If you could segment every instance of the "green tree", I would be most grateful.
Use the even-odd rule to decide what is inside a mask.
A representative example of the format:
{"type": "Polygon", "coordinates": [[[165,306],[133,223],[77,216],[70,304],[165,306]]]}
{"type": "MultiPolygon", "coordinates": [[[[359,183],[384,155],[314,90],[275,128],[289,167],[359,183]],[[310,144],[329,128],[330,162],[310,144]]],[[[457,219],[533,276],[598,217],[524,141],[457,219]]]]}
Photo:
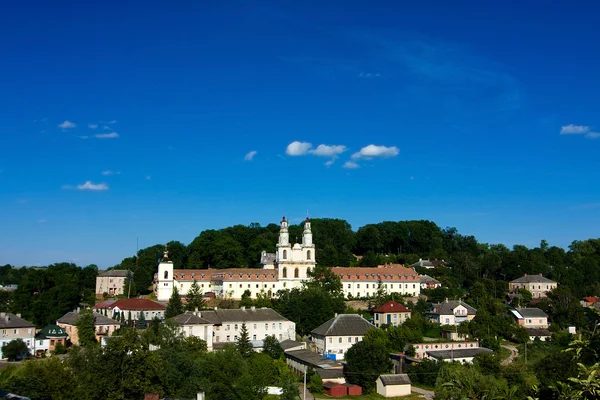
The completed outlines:
{"type": "Polygon", "coordinates": [[[205,300],[204,300],[202,291],[198,283],[195,278],[186,296],[186,308],[188,311],[201,310],[205,308],[206,306],[205,300]]]}
{"type": "Polygon", "coordinates": [[[379,375],[389,373],[392,368],[392,364],[389,358],[389,350],[383,345],[375,341],[365,339],[353,345],[346,353],[346,363],[344,367],[344,373],[348,382],[362,386],[367,393],[373,392],[375,386],[375,381],[379,375]]]}
{"type": "Polygon", "coordinates": [[[94,320],[94,316],[92,311],[88,309],[85,309],[81,311],[79,316],[76,321],[76,327],[80,346],[86,347],[94,344],[97,342],[95,333],[94,320]]]}
{"type": "Polygon", "coordinates": [[[268,354],[271,358],[276,359],[280,359],[283,354],[283,350],[279,342],[274,335],[269,335],[264,339],[263,346],[263,353],[268,354]]]}
{"type": "Polygon", "coordinates": [[[184,307],[179,294],[177,287],[174,287],[172,294],[168,302],[165,312],[165,318],[168,319],[174,317],[183,313],[184,311],[184,307]]]}
{"type": "Polygon", "coordinates": [[[138,318],[136,322],[136,328],[139,329],[146,329],[146,321],[145,316],[143,311],[140,311],[139,314],[138,318]]]}
{"type": "Polygon", "coordinates": [[[236,347],[242,356],[248,358],[254,353],[252,344],[251,344],[246,324],[242,322],[240,333],[240,335],[236,344],[236,347]]]}
{"type": "Polygon", "coordinates": [[[25,343],[22,339],[14,339],[7,343],[2,346],[2,354],[3,358],[7,358],[10,361],[14,361],[20,358],[26,357],[29,353],[29,349],[25,343]]]}
{"type": "Polygon", "coordinates": [[[323,383],[321,378],[311,367],[307,372],[307,388],[313,395],[316,394],[322,394],[323,392],[323,383]]]}

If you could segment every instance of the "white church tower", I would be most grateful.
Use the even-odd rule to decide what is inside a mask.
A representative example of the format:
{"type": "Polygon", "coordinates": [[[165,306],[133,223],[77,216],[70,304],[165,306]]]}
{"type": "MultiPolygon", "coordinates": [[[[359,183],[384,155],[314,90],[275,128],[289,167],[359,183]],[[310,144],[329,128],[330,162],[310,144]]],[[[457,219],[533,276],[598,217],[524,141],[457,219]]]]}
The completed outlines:
{"type": "Polygon", "coordinates": [[[290,284],[283,287],[292,289],[291,288],[299,286],[301,282],[309,278],[308,271],[314,268],[316,264],[315,259],[315,248],[312,239],[311,223],[308,217],[305,222],[302,239],[302,243],[296,243],[292,246],[289,241],[288,222],[284,215],[282,219],[276,256],[276,262],[278,266],[278,275],[280,282],[287,282],[290,284]]]}
{"type": "Polygon", "coordinates": [[[168,257],[168,250],[165,245],[165,249],[162,260],[160,262],[158,268],[157,291],[157,301],[168,301],[172,295],[174,284],[173,268],[173,263],[168,257]]]}

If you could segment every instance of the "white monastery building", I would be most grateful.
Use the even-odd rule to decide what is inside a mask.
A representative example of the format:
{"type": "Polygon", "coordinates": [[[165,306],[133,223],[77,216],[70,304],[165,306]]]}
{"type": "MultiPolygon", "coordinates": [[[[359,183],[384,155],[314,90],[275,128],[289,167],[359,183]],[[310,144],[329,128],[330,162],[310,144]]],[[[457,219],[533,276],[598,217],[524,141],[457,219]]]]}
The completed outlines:
{"type": "MultiPolygon", "coordinates": [[[[186,295],[195,279],[204,293],[213,292],[218,296],[240,299],[247,289],[253,298],[262,293],[274,297],[279,290],[291,289],[301,286],[303,282],[309,279],[309,273],[316,265],[316,253],[313,241],[310,219],[306,218],[301,243],[291,244],[289,240],[288,222],[284,215],[281,222],[276,254],[263,252],[261,257],[262,269],[253,268],[203,269],[174,269],[173,261],[169,260],[167,250],[158,267],[158,272],[155,276],[154,288],[158,301],[168,301],[176,286],[181,296],[186,295]]],[[[393,292],[415,296],[420,295],[420,278],[413,268],[390,264],[375,268],[355,267],[333,267],[332,271],[339,276],[343,285],[343,291],[346,296],[357,298],[374,296],[380,283],[389,294],[393,292]]]]}

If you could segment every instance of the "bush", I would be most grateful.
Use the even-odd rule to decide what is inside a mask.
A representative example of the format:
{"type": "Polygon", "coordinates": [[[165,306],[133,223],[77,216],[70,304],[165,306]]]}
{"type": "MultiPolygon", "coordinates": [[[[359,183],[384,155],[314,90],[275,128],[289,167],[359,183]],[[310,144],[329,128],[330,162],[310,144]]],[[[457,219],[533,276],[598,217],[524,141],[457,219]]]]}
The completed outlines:
{"type": "Polygon", "coordinates": [[[10,361],[15,361],[27,357],[29,354],[29,350],[27,346],[23,340],[19,339],[15,339],[2,346],[2,351],[3,357],[8,359],[10,361]]]}

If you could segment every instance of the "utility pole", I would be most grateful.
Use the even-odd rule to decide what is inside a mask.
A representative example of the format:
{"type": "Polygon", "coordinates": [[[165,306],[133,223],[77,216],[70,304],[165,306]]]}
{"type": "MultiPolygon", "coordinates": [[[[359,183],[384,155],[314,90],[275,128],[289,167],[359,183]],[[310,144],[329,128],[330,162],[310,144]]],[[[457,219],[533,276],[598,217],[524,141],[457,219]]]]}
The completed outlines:
{"type": "Polygon", "coordinates": [[[303,399],[306,400],[306,393],[307,375],[307,366],[305,366],[304,373],[304,382],[303,395],[303,399]]]}

